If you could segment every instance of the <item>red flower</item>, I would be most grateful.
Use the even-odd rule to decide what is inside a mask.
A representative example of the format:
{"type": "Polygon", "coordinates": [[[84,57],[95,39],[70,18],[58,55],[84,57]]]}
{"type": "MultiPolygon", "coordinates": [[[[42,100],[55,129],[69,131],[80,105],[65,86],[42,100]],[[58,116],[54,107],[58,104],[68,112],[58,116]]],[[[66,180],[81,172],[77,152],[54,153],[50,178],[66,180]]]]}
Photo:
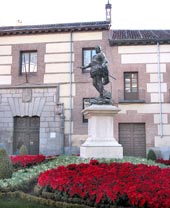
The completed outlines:
{"type": "Polygon", "coordinates": [[[150,208],[170,208],[170,168],[162,169],[156,166],[138,165],[134,165],[130,163],[112,163],[110,164],[100,163],[96,160],[92,160],[89,164],[73,164],[66,166],[68,167],[61,166],[57,168],[46,171],[39,176],[38,180],[38,184],[42,187],[51,187],[54,191],[57,190],[63,193],[67,193],[71,197],[78,196],[84,200],[88,198],[93,204],[108,203],[125,202],[122,200],[128,199],[128,203],[132,206],[141,208],[145,207],[150,208]]]}
{"type": "Polygon", "coordinates": [[[43,155],[18,155],[16,156],[10,156],[11,160],[13,165],[17,167],[20,166],[20,167],[24,167],[37,164],[40,163],[45,160],[45,156],[43,155]]]}
{"type": "Polygon", "coordinates": [[[156,161],[157,163],[161,163],[166,165],[170,165],[170,160],[157,159],[156,161]]]}

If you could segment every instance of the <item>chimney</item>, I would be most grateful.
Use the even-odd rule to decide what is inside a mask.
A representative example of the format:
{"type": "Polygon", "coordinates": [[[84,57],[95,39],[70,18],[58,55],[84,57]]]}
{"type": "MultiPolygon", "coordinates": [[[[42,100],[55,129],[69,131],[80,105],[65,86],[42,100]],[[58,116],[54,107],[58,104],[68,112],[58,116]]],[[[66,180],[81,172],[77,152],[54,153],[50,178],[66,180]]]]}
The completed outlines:
{"type": "Polygon", "coordinates": [[[108,0],[108,3],[105,5],[106,13],[106,21],[109,21],[111,24],[111,10],[112,6],[109,2],[110,1],[108,0]]]}

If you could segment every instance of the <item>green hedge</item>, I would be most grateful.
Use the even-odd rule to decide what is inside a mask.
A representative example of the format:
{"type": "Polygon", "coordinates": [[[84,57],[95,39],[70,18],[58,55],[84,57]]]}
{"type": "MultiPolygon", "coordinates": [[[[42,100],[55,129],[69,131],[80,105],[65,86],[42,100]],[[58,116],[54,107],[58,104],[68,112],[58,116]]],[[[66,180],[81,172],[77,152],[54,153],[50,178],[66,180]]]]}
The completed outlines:
{"type": "Polygon", "coordinates": [[[63,202],[59,202],[54,200],[48,199],[43,198],[31,195],[25,193],[20,191],[15,191],[17,192],[10,192],[4,193],[0,193],[0,198],[2,199],[6,197],[10,199],[11,198],[17,198],[29,201],[30,202],[34,202],[42,205],[46,205],[50,207],[65,208],[89,208],[88,206],[76,204],[63,202]]]}

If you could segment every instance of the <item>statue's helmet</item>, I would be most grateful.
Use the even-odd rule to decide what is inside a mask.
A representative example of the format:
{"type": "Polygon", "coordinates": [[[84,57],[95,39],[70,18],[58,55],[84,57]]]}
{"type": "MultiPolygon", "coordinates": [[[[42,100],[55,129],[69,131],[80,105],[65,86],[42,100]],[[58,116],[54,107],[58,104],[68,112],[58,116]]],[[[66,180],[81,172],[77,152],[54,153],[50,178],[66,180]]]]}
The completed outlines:
{"type": "Polygon", "coordinates": [[[101,51],[101,47],[99,45],[95,46],[95,48],[96,52],[100,52],[101,51]]]}

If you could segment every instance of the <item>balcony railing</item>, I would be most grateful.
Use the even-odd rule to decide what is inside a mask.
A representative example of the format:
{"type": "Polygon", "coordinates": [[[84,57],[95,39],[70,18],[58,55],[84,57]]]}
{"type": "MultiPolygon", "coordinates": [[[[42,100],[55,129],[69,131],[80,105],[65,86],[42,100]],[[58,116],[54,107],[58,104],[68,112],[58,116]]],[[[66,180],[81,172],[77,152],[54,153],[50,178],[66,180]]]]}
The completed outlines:
{"type": "Polygon", "coordinates": [[[138,96],[130,99],[128,99],[126,98],[125,93],[123,89],[119,89],[118,92],[118,102],[121,103],[131,103],[129,102],[134,103],[134,102],[141,103],[146,102],[146,93],[145,89],[139,89],[137,95],[138,96]]]}

